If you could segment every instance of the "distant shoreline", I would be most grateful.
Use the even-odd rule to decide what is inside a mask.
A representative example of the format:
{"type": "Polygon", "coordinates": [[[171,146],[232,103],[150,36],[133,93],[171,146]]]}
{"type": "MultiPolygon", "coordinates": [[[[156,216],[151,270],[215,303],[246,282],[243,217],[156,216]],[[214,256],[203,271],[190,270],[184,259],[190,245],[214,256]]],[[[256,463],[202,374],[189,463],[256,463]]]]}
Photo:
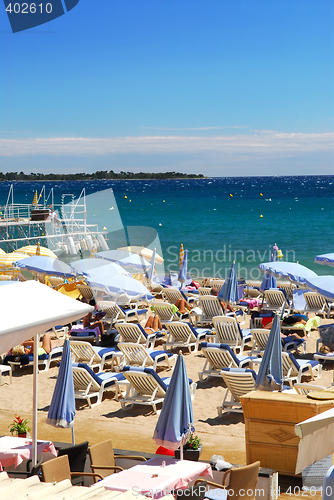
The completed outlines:
{"type": "Polygon", "coordinates": [[[50,173],[46,174],[36,173],[29,174],[14,172],[0,173],[0,182],[32,182],[36,181],[40,182],[79,181],[112,180],[150,180],[193,179],[201,179],[208,178],[201,174],[185,174],[177,172],[151,173],[139,172],[140,173],[126,172],[117,173],[113,171],[98,171],[91,174],[80,173],[66,174],[54,174],[50,173]]]}
{"type": "Polygon", "coordinates": [[[49,179],[47,178],[43,179],[39,179],[9,180],[5,180],[1,179],[0,182],[46,182],[44,181],[51,182],[66,182],[70,181],[75,182],[83,182],[83,181],[87,182],[99,180],[106,181],[122,181],[127,180],[136,181],[151,180],[149,181],[170,180],[193,180],[206,179],[210,179],[210,177],[204,176],[202,177],[184,177],[162,178],[150,178],[152,179],[144,178],[137,178],[133,179],[129,178],[113,179],[112,178],[108,179],[49,179]]]}

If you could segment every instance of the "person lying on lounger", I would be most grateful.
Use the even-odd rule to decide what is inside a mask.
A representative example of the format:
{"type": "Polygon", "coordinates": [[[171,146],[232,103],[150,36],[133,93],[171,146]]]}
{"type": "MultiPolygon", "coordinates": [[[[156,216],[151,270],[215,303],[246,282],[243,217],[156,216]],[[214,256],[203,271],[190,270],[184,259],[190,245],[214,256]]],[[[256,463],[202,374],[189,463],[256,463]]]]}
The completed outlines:
{"type": "Polygon", "coordinates": [[[176,301],[175,305],[178,309],[181,314],[184,314],[192,310],[192,307],[185,299],[181,298],[176,301]]]}
{"type": "MultiPolygon", "coordinates": [[[[83,327],[86,328],[94,329],[95,328],[99,328],[101,337],[101,339],[104,334],[104,329],[103,322],[101,321],[94,321],[95,319],[92,312],[89,312],[83,319],[83,327]]],[[[88,304],[92,306],[96,309],[96,304],[95,299],[91,299],[88,304]]],[[[94,313],[98,313],[98,311],[94,311],[94,313]]]]}
{"type": "MultiPolygon", "coordinates": [[[[8,355],[22,355],[29,354],[34,352],[34,339],[32,338],[23,342],[21,345],[13,347],[8,353],[8,355]]],[[[38,355],[48,354],[52,351],[51,338],[50,334],[45,333],[42,338],[42,346],[38,348],[38,355]]]]}
{"type": "Polygon", "coordinates": [[[162,330],[162,325],[160,319],[158,315],[151,315],[148,319],[144,327],[144,330],[149,334],[162,330]]]}
{"type": "MultiPolygon", "coordinates": [[[[227,310],[231,312],[235,312],[234,311],[231,305],[226,303],[219,299],[221,305],[223,309],[223,311],[227,310]]],[[[211,295],[218,297],[219,291],[218,293],[218,289],[213,287],[210,292],[211,295]]]]}

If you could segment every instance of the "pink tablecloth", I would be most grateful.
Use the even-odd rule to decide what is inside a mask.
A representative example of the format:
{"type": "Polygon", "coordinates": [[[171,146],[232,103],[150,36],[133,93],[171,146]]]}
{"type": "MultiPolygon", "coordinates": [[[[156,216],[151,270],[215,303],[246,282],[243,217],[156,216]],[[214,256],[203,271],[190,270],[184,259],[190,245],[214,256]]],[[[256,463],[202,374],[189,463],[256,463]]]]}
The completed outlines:
{"type": "MultiPolygon", "coordinates": [[[[32,440],[30,439],[9,436],[5,436],[0,438],[0,461],[3,467],[8,467],[12,465],[16,467],[24,460],[31,459],[32,451],[32,440]]],[[[54,445],[51,441],[37,441],[37,456],[43,452],[50,452],[57,457],[57,452],[54,445]]]]}
{"type": "Polygon", "coordinates": [[[212,472],[211,465],[202,462],[182,461],[167,457],[165,458],[166,466],[162,467],[162,460],[160,456],[159,458],[154,458],[148,461],[116,474],[111,475],[104,479],[103,483],[105,488],[118,491],[125,491],[132,490],[134,495],[142,494],[154,498],[159,498],[169,494],[171,490],[187,487],[190,482],[201,476],[212,476],[212,472]]]}

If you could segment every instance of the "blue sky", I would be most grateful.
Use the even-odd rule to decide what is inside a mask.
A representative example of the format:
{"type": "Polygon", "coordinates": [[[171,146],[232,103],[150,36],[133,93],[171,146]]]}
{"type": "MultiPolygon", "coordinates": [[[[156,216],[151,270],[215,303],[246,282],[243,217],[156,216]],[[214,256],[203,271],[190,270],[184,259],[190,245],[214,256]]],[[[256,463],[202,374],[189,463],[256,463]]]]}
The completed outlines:
{"type": "Polygon", "coordinates": [[[162,171],[167,170],[202,173],[215,176],[244,175],[333,174],[333,52],[334,8],[332,0],[290,0],[80,0],[77,6],[60,18],[39,27],[13,34],[4,7],[0,7],[0,171],[70,172],[104,170],[162,171]]]}

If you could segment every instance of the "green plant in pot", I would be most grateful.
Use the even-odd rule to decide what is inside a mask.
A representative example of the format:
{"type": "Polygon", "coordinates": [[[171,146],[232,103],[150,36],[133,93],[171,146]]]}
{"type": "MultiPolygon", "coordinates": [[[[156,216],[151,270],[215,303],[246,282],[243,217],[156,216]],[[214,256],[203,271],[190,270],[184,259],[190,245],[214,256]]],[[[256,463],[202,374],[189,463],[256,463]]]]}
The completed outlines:
{"type": "MultiPolygon", "coordinates": [[[[191,433],[187,442],[183,447],[183,458],[186,460],[198,461],[202,450],[202,444],[201,440],[196,434],[192,433],[191,433]]],[[[176,449],[178,450],[175,450],[175,457],[179,459],[180,457],[180,449],[176,449]]]]}
{"type": "Polygon", "coordinates": [[[15,414],[15,416],[14,421],[10,424],[9,429],[11,434],[13,435],[15,434],[19,437],[26,437],[30,430],[29,426],[28,428],[28,424],[29,420],[23,419],[17,414],[15,414]]]}

